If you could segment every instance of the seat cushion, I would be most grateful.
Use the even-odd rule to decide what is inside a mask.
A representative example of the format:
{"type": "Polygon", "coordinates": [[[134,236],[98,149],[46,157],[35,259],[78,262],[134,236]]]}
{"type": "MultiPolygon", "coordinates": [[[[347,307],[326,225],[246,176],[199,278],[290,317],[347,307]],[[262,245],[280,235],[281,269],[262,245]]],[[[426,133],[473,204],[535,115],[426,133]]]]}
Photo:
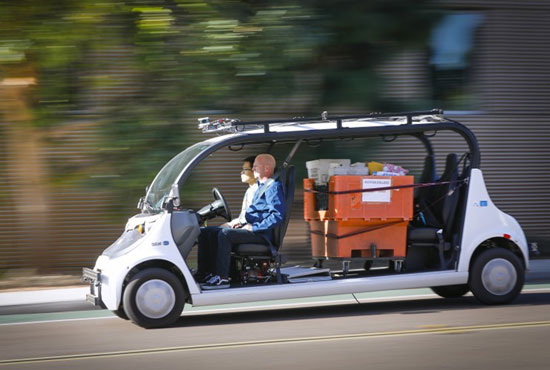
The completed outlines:
{"type": "Polygon", "coordinates": [[[409,243],[412,242],[433,242],[438,243],[437,231],[441,229],[437,228],[425,227],[410,227],[408,230],[408,239],[409,243]]]}
{"type": "Polygon", "coordinates": [[[234,248],[234,252],[238,255],[243,256],[271,256],[271,250],[269,246],[264,244],[239,244],[234,248]]]}

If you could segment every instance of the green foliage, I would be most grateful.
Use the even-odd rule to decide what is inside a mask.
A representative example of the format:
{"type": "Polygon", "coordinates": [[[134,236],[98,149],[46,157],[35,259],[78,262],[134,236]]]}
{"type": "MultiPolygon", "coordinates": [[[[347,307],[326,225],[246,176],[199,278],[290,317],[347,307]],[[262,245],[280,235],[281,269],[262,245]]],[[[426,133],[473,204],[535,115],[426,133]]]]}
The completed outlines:
{"type": "Polygon", "coordinates": [[[307,115],[343,105],[363,111],[388,106],[379,97],[381,82],[374,69],[378,63],[396,50],[424,43],[434,17],[428,10],[427,1],[395,0],[264,1],[260,0],[133,0],[122,2],[87,0],[21,0],[0,2],[0,70],[3,76],[30,74],[38,80],[32,101],[36,125],[48,127],[64,124],[90,111],[100,124],[102,137],[97,156],[97,166],[57,169],[59,177],[80,175],[85,183],[112,190],[125,203],[128,197],[135,199],[164,163],[182,148],[186,134],[181,122],[195,119],[199,111],[219,111],[246,116],[257,104],[288,97],[299,91],[311,101],[306,112],[272,112],[277,116],[307,115]],[[124,66],[133,73],[133,86],[128,94],[118,93],[98,106],[87,99],[117,85],[116,72],[107,72],[102,60],[91,56],[119,50],[129,50],[124,66]],[[306,74],[319,82],[304,88],[301,78],[306,74]]]}

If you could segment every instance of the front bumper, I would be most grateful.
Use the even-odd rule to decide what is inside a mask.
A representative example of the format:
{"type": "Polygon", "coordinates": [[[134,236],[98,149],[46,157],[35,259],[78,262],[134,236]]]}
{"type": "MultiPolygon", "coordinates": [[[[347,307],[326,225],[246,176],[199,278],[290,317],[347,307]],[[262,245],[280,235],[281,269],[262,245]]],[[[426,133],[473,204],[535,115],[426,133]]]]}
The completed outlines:
{"type": "Polygon", "coordinates": [[[86,283],[90,283],[90,292],[86,294],[86,301],[96,306],[100,306],[105,308],[101,300],[101,272],[88,268],[83,268],[81,280],[86,283]]]}

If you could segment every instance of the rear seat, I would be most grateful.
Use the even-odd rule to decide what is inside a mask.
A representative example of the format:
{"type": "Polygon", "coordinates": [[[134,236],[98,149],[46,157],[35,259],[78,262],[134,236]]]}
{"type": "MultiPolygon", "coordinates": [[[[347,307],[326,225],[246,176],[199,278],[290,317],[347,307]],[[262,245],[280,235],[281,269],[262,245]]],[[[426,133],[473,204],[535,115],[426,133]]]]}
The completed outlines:
{"type": "Polygon", "coordinates": [[[438,182],[451,182],[448,184],[429,188],[433,194],[433,203],[423,210],[426,214],[430,213],[430,222],[425,226],[413,226],[409,227],[407,236],[409,245],[413,247],[433,247],[438,248],[441,268],[446,268],[443,253],[451,247],[452,232],[458,203],[459,191],[456,191],[457,187],[458,173],[458,163],[456,154],[452,153],[447,156],[445,171],[438,182]]]}

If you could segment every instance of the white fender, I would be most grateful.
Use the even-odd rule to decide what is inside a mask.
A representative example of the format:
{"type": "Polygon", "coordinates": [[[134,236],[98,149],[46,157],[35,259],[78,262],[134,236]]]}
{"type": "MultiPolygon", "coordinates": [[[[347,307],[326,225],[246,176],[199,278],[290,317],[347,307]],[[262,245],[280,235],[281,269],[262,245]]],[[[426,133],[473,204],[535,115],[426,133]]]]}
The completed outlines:
{"type": "Polygon", "coordinates": [[[103,302],[109,310],[115,310],[119,307],[122,297],[122,289],[124,280],[129,272],[135,267],[146,261],[157,260],[161,260],[169,262],[174,265],[181,271],[190,294],[198,294],[200,291],[190,271],[180,253],[173,239],[170,227],[171,214],[165,213],[155,219],[154,223],[145,236],[139,240],[139,245],[128,253],[118,257],[111,259],[103,255],[98,258],[94,269],[101,272],[101,290],[102,294],[101,298],[103,302]]]}
{"type": "Polygon", "coordinates": [[[458,271],[468,271],[471,257],[479,245],[486,240],[497,237],[508,239],[516,244],[523,254],[523,259],[528,270],[529,266],[528,249],[526,237],[518,222],[511,216],[499,210],[491,200],[487,191],[481,170],[477,169],[472,169],[471,173],[467,198],[466,210],[461,245],[461,252],[458,267],[458,271]]]}

